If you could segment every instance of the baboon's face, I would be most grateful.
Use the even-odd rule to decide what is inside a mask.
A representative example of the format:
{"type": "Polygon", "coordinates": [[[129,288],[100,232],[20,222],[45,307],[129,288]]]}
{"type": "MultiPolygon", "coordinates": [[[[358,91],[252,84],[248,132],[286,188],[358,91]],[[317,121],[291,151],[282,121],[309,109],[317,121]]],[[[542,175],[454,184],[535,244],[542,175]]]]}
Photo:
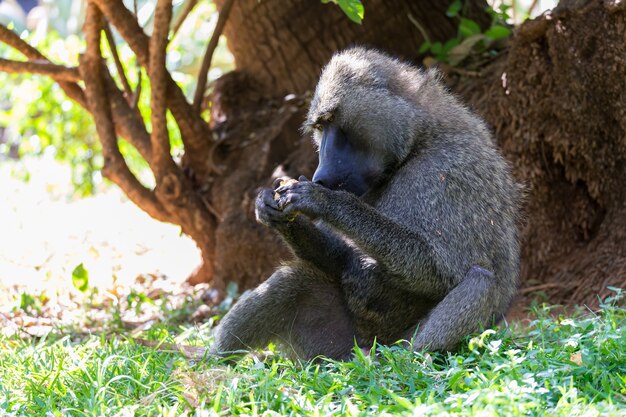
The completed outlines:
{"type": "Polygon", "coordinates": [[[384,164],[382,158],[366,146],[366,142],[362,141],[355,133],[345,129],[330,115],[316,123],[314,127],[316,131],[315,136],[319,138],[319,163],[313,177],[313,181],[333,190],[344,190],[360,196],[369,190],[381,176],[384,170],[384,164]]]}
{"type": "Polygon", "coordinates": [[[362,195],[402,162],[408,155],[415,137],[414,125],[418,117],[416,108],[391,87],[397,75],[388,66],[388,60],[381,60],[379,55],[355,51],[332,59],[323,71],[315,91],[304,127],[304,131],[311,134],[319,150],[319,165],[312,180],[332,189],[343,190],[362,195]]]}

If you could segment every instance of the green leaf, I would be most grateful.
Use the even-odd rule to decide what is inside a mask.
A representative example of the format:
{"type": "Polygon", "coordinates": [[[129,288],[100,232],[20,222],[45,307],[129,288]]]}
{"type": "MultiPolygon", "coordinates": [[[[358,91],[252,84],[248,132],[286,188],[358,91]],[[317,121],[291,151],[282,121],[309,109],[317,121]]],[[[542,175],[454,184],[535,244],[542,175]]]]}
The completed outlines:
{"type": "Polygon", "coordinates": [[[462,37],[465,38],[481,33],[480,27],[477,23],[472,20],[465,18],[461,18],[461,21],[459,25],[459,32],[462,37]]]}
{"type": "Polygon", "coordinates": [[[360,0],[337,0],[337,4],[350,19],[356,23],[361,24],[364,17],[364,7],[360,0]]]}
{"type": "Polygon", "coordinates": [[[35,297],[27,293],[23,292],[21,294],[19,308],[23,311],[27,312],[30,308],[35,306],[36,302],[36,301],[35,297]]]}
{"type": "Polygon", "coordinates": [[[441,42],[436,42],[431,45],[431,51],[434,53],[432,54],[438,55],[442,52],[443,46],[441,42]]]}
{"type": "Polygon", "coordinates": [[[442,51],[443,53],[447,53],[449,51],[453,48],[461,43],[460,39],[456,38],[454,38],[449,40],[443,45],[443,49],[442,51]]]}
{"type": "Polygon", "coordinates": [[[88,289],[89,285],[89,281],[88,272],[84,267],[83,263],[81,263],[77,266],[76,266],[72,272],[72,282],[74,287],[80,291],[84,292],[88,289]]]}
{"type": "Polygon", "coordinates": [[[449,7],[446,12],[447,17],[452,17],[457,16],[460,11],[462,7],[462,1],[460,0],[454,0],[452,4],[449,7]]]}
{"type": "Polygon", "coordinates": [[[431,45],[430,42],[426,41],[424,42],[423,42],[418,51],[418,53],[422,54],[426,52],[430,49],[431,45]]]}
{"type": "Polygon", "coordinates": [[[509,28],[499,25],[495,25],[491,27],[485,32],[485,36],[493,40],[496,40],[508,37],[511,33],[511,31],[509,28]]]}

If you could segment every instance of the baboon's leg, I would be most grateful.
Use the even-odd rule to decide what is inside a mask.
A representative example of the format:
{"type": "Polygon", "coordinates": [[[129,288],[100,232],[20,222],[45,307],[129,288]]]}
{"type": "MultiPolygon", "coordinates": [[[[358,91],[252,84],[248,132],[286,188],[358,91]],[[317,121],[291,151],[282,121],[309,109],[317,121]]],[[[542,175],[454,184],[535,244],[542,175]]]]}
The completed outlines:
{"type": "Polygon", "coordinates": [[[216,331],[214,344],[211,348],[211,353],[225,355],[236,351],[262,348],[272,341],[283,344],[304,360],[320,355],[340,359],[349,356],[355,336],[354,326],[345,306],[337,283],[333,282],[317,270],[298,265],[279,268],[267,281],[239,300],[222,320],[216,331]]]}
{"type": "Polygon", "coordinates": [[[321,355],[333,359],[347,360],[351,357],[356,337],[356,330],[355,325],[348,311],[338,286],[319,282],[308,283],[306,292],[301,292],[297,298],[296,313],[292,323],[285,337],[289,345],[297,356],[304,359],[311,359],[321,355]]]}
{"type": "MultiPolygon", "coordinates": [[[[479,267],[474,266],[467,274],[458,286],[453,289],[430,313],[426,320],[419,327],[412,346],[416,350],[427,348],[431,350],[452,351],[456,349],[460,341],[471,332],[479,330],[481,326],[489,327],[499,318],[510,302],[510,298],[505,300],[505,292],[497,287],[497,281],[491,272],[479,267]]],[[[414,331],[407,333],[407,338],[413,337],[414,331]]]]}

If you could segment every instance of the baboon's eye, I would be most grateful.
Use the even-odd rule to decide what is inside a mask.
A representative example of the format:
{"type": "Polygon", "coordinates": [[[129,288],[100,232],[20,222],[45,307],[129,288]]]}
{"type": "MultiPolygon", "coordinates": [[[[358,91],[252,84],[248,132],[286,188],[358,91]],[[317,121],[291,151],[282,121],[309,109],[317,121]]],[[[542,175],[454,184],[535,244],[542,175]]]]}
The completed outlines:
{"type": "Polygon", "coordinates": [[[323,132],[323,125],[320,123],[315,123],[313,126],[314,129],[321,132],[322,130],[323,132]]]}
{"type": "Polygon", "coordinates": [[[334,120],[335,119],[334,114],[331,114],[327,116],[326,120],[328,123],[332,123],[334,120]]]}

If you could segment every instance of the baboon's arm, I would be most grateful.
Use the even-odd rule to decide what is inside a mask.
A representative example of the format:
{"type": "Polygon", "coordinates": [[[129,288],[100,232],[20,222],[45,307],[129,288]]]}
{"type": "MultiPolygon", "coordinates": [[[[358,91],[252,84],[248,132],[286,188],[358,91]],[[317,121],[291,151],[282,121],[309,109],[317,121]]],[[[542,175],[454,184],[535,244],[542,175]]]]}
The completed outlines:
{"type": "Polygon", "coordinates": [[[391,273],[390,279],[400,280],[403,287],[436,297],[449,292],[449,281],[436,278],[448,276],[433,247],[427,243],[420,231],[409,229],[388,218],[352,194],[346,192],[330,190],[309,181],[301,181],[290,186],[284,193],[286,205],[284,210],[287,214],[297,212],[322,219],[354,242],[357,246],[391,273]]]}
{"type": "Polygon", "coordinates": [[[435,278],[443,275],[439,267],[440,263],[432,246],[428,244],[419,231],[411,230],[386,217],[376,210],[351,194],[343,192],[336,192],[339,202],[335,208],[325,213],[325,218],[328,222],[354,241],[359,248],[379,262],[398,279],[402,280],[403,286],[422,293],[438,295],[448,291],[446,283],[435,278]]]}
{"type": "Polygon", "coordinates": [[[349,261],[354,256],[354,251],[338,236],[323,225],[315,225],[308,217],[299,215],[291,222],[285,224],[277,229],[284,240],[298,258],[310,262],[323,272],[333,275],[339,275],[345,268],[349,261]]]}
{"type": "Polygon", "coordinates": [[[270,189],[264,189],[259,194],[256,201],[256,214],[258,221],[276,230],[297,257],[314,265],[320,270],[328,274],[339,275],[354,255],[353,250],[336,234],[323,224],[315,225],[308,217],[286,212],[279,207],[274,195],[274,191],[270,189]]]}

